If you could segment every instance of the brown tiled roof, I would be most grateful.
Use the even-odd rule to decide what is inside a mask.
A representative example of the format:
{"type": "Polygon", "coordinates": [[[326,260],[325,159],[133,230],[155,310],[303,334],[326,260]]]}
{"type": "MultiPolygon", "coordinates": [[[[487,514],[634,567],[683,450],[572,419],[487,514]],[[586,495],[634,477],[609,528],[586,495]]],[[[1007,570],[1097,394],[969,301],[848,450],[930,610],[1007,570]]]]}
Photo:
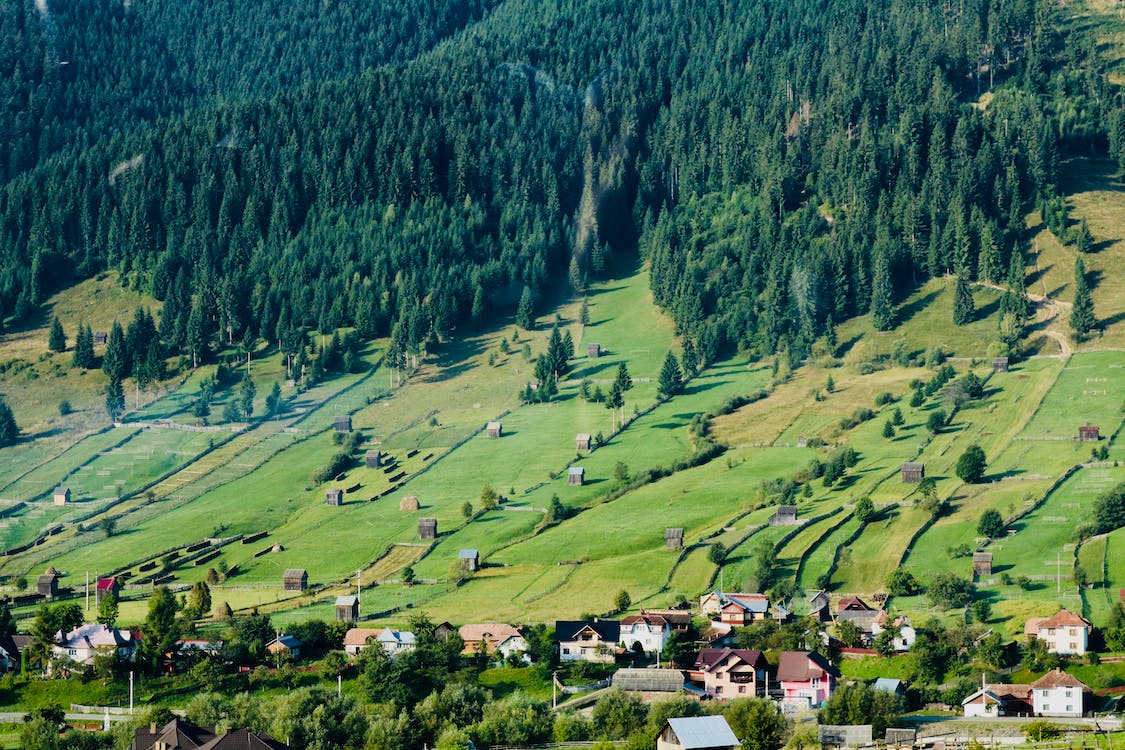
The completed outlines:
{"type": "Polygon", "coordinates": [[[200,746],[199,750],[288,750],[288,746],[263,733],[255,733],[245,728],[236,728],[229,731],[215,738],[204,745],[200,746]]]}
{"type": "Polygon", "coordinates": [[[1024,635],[1033,636],[1037,635],[1039,627],[1048,618],[1040,617],[1032,617],[1027,620],[1024,631],[1024,635]]]}
{"type": "Polygon", "coordinates": [[[350,628],[345,634],[343,642],[345,646],[363,646],[367,644],[367,639],[377,637],[382,632],[382,628],[350,628]]]}
{"type": "Polygon", "coordinates": [[[1001,699],[1010,698],[1026,701],[1031,690],[1031,685],[1025,684],[1018,684],[996,683],[987,685],[987,690],[991,692],[1001,699]]]}
{"type": "Polygon", "coordinates": [[[695,662],[695,667],[705,672],[709,671],[725,661],[728,656],[734,655],[744,662],[752,666],[758,666],[762,659],[761,651],[754,649],[743,649],[723,648],[719,649],[711,648],[705,648],[700,651],[695,662]]]}
{"type": "Polygon", "coordinates": [[[1040,689],[1062,687],[1078,687],[1084,689],[1089,689],[1085,684],[1072,675],[1064,672],[1057,667],[1029,685],[1033,689],[1040,689]]]}
{"type": "Polygon", "coordinates": [[[839,678],[840,674],[838,669],[816,652],[785,651],[781,653],[778,664],[777,677],[778,681],[803,682],[815,677],[820,677],[823,672],[839,678]]]}
{"type": "Polygon", "coordinates": [[[1053,616],[1039,623],[1039,629],[1045,628],[1075,626],[1081,626],[1090,627],[1091,623],[1080,616],[1066,609],[1062,609],[1053,616]]]}
{"type": "Polygon", "coordinates": [[[475,643],[487,640],[490,644],[499,644],[512,637],[518,637],[522,635],[518,629],[508,624],[502,623],[479,623],[462,625],[459,630],[460,637],[466,644],[475,643]]]}

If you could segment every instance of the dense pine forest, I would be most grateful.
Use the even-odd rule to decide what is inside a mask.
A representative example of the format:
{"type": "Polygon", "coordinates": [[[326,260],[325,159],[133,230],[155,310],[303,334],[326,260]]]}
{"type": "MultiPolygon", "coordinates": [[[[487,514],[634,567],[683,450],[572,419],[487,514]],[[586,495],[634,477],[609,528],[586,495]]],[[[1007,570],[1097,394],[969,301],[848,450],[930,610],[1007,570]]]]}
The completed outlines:
{"type": "Polygon", "coordinates": [[[899,0],[801,0],[790,2],[532,0],[382,3],[362,7],[330,2],[273,3],[1,0],[0,49],[0,316],[13,325],[33,314],[48,292],[106,269],[164,303],[158,333],[167,350],[205,360],[226,343],[266,340],[290,352],[302,348],[300,331],[354,326],[360,338],[394,334],[403,353],[568,285],[576,290],[639,253],[650,262],[654,296],[707,359],[732,346],[802,355],[841,320],[870,312],[881,330],[895,326],[895,304],[915,283],[944,274],[1022,287],[1024,210],[1055,197],[1060,161],[1073,154],[1125,155],[1125,117],[1096,57],[1093,38],[1060,35],[1062,7],[1046,0],[968,0],[921,4],[899,0]]]}

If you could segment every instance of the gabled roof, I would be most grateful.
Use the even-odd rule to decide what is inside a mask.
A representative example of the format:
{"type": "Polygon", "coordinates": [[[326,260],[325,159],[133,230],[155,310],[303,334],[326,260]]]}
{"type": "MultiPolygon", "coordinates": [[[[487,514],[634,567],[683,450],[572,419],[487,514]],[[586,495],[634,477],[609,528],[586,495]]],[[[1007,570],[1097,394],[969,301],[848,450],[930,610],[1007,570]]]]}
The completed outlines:
{"type": "Polygon", "coordinates": [[[388,628],[381,631],[375,640],[385,644],[390,643],[402,646],[413,646],[416,640],[414,632],[408,631],[400,631],[388,628]]]}
{"type": "Polygon", "coordinates": [[[734,605],[746,611],[754,613],[766,613],[769,608],[769,599],[766,595],[754,593],[749,594],[743,593],[725,594],[727,603],[723,606],[734,605]]]}
{"type": "Polygon", "coordinates": [[[668,725],[681,745],[687,750],[707,748],[740,746],[740,742],[723,716],[718,715],[668,719],[668,725]]]}
{"type": "Polygon", "coordinates": [[[888,678],[882,677],[876,679],[873,685],[874,690],[890,692],[898,692],[903,689],[902,681],[896,678],[888,678]]]}
{"type": "Polygon", "coordinates": [[[962,701],[963,706],[967,705],[975,701],[979,698],[983,696],[986,703],[990,701],[997,703],[1001,703],[1001,698],[997,694],[986,688],[981,688],[964,698],[962,701]]]}
{"type": "Polygon", "coordinates": [[[190,750],[200,747],[214,738],[214,733],[195,726],[177,717],[153,732],[147,724],[137,728],[130,750],[150,750],[158,743],[170,750],[190,750]]]}
{"type": "Polygon", "coordinates": [[[573,641],[580,632],[588,629],[597,635],[600,640],[610,643],[615,644],[620,640],[620,621],[598,619],[590,621],[557,621],[555,629],[557,641],[573,641]]]}
{"type": "Polygon", "coordinates": [[[1033,636],[1037,635],[1038,633],[1039,626],[1049,618],[1042,617],[1032,617],[1027,620],[1025,624],[1024,635],[1033,636]]]}
{"type": "Polygon", "coordinates": [[[1056,668],[1030,684],[1031,689],[1048,689],[1060,687],[1077,687],[1085,690],[1089,690],[1088,686],[1072,675],[1065,672],[1058,668],[1056,668]]]}
{"type": "Polygon", "coordinates": [[[906,462],[902,464],[902,470],[920,470],[924,469],[924,463],[920,462],[906,462]]]}
{"type": "Polygon", "coordinates": [[[584,467],[570,467],[568,470],[568,475],[584,475],[584,467]]]}
{"type": "Polygon", "coordinates": [[[1039,629],[1059,627],[1078,627],[1076,626],[1090,627],[1091,623],[1084,618],[1064,608],[1054,615],[1039,623],[1039,629]]]}
{"type": "Polygon", "coordinates": [[[96,586],[97,590],[111,590],[119,587],[119,583],[115,577],[107,577],[103,578],[98,578],[96,586]]]}
{"type": "Polygon", "coordinates": [[[222,734],[201,746],[198,750],[287,750],[288,746],[274,739],[270,735],[263,733],[255,733],[246,728],[236,728],[222,734]]]}
{"type": "Polygon", "coordinates": [[[827,595],[824,591],[819,591],[809,598],[809,603],[810,611],[814,612],[825,607],[829,606],[829,599],[827,595]]]}
{"type": "Polygon", "coordinates": [[[359,598],[354,595],[349,595],[347,596],[338,596],[335,600],[335,606],[339,607],[342,606],[347,606],[349,607],[359,605],[359,598]]]}
{"type": "Polygon", "coordinates": [[[375,628],[350,628],[345,634],[343,642],[345,646],[366,646],[368,638],[377,638],[381,633],[383,629],[375,628]]]}
{"type": "Polygon", "coordinates": [[[626,616],[620,620],[620,628],[631,628],[637,624],[645,624],[654,627],[664,628],[670,626],[667,620],[664,616],[643,611],[639,614],[626,616]]]}
{"type": "Polygon", "coordinates": [[[66,648],[91,649],[105,647],[115,647],[119,648],[133,645],[132,633],[127,630],[119,630],[100,623],[87,623],[65,634],[60,631],[56,634],[56,640],[61,647],[66,648]]]}
{"type": "Polygon", "coordinates": [[[835,677],[840,677],[840,671],[817,652],[786,651],[781,653],[778,664],[777,677],[778,681],[804,682],[825,673],[835,677]]]}
{"type": "Polygon", "coordinates": [[[267,644],[267,648],[276,645],[289,650],[300,648],[303,644],[299,639],[292,635],[284,634],[267,644]]]}
{"type": "Polygon", "coordinates": [[[459,553],[459,558],[466,559],[474,559],[479,558],[479,551],[475,549],[461,549],[459,553]]]}
{"type": "Polygon", "coordinates": [[[522,637],[522,633],[517,628],[505,623],[477,623],[462,625],[459,630],[460,637],[467,644],[485,642],[492,644],[501,644],[513,637],[522,637]]]}
{"type": "Polygon", "coordinates": [[[304,569],[290,568],[292,569],[286,569],[284,573],[284,578],[299,578],[307,576],[307,571],[304,569]]]}
{"type": "Polygon", "coordinates": [[[757,669],[762,665],[763,659],[761,651],[753,649],[717,648],[705,648],[700,651],[695,662],[695,668],[707,672],[724,665],[730,666],[730,656],[757,669]]]}
{"type": "Polygon", "coordinates": [[[858,597],[844,597],[839,600],[837,607],[839,611],[859,611],[874,612],[875,610],[858,597]]]}

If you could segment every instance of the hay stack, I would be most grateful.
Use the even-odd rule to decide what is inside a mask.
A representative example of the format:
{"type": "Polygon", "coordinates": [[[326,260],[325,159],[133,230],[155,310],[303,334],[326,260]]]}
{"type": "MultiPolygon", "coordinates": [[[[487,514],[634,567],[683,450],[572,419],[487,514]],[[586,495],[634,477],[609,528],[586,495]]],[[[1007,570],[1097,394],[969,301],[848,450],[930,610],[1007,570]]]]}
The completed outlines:
{"type": "Polygon", "coordinates": [[[414,512],[419,510],[420,506],[417,496],[409,495],[403,497],[400,502],[400,511],[405,512],[414,512]]]}

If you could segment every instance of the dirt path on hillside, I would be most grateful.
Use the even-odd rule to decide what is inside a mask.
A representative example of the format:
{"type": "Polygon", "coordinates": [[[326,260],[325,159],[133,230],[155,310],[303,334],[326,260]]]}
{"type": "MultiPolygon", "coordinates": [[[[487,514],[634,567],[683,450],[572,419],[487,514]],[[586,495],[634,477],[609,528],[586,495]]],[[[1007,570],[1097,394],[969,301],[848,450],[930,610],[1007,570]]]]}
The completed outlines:
{"type": "MultiPolygon", "coordinates": [[[[1066,314],[1073,307],[1072,303],[1054,299],[1048,296],[1027,292],[1027,297],[1034,303],[1036,324],[1040,326],[1043,333],[1057,343],[1061,352],[1057,355],[1048,355],[1068,360],[1072,353],[1072,347],[1068,336],[1064,330],[1060,330],[1065,326],[1066,314]]],[[[1006,291],[1006,287],[991,282],[977,281],[977,285],[1000,291],[1006,291]]]]}

